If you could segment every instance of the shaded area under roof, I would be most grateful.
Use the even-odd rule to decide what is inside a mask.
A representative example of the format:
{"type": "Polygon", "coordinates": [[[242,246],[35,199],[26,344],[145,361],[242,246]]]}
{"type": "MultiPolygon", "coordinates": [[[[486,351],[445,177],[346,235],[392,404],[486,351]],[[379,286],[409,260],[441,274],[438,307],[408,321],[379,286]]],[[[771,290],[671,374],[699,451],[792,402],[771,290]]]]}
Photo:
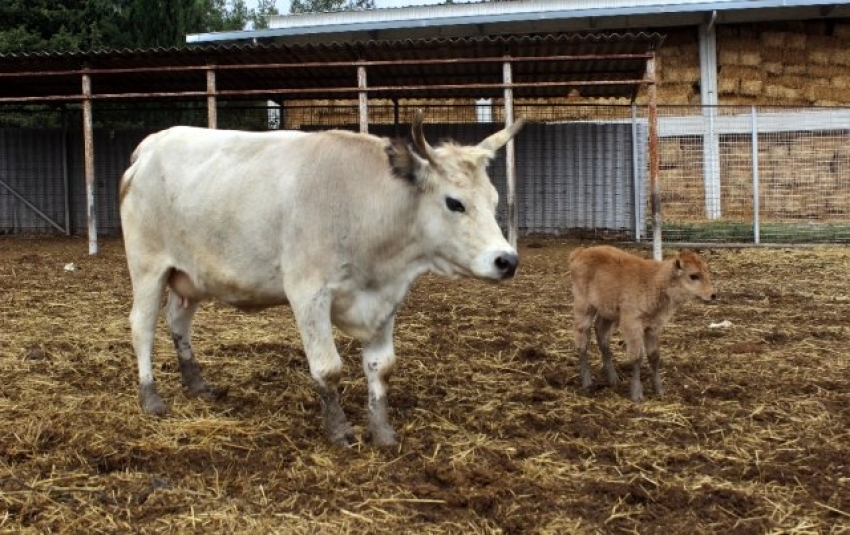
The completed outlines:
{"type": "Polygon", "coordinates": [[[0,55],[0,102],[77,101],[82,99],[81,74],[91,73],[93,99],[123,99],[197,97],[207,96],[207,69],[215,65],[217,96],[225,98],[274,98],[279,100],[312,98],[353,98],[357,96],[357,66],[365,65],[370,98],[412,98],[503,97],[503,65],[506,58],[512,61],[514,98],[564,97],[572,91],[587,97],[634,97],[645,78],[647,61],[662,44],[664,37],[656,33],[627,33],[455,38],[293,45],[226,45],[160,49],[0,55]]]}

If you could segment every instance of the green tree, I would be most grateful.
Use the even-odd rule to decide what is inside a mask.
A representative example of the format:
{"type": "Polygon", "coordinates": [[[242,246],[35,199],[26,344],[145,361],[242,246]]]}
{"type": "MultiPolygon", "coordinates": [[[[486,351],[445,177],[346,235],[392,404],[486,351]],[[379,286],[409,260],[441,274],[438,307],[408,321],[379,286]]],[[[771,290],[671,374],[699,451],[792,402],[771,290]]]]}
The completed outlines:
{"type": "Polygon", "coordinates": [[[290,8],[290,13],[323,12],[331,12],[357,10],[375,9],[375,4],[374,0],[292,0],[290,8]]]}
{"type": "Polygon", "coordinates": [[[82,51],[105,48],[140,48],[182,46],[188,33],[241,30],[251,23],[257,28],[267,27],[269,16],[277,13],[273,0],[261,0],[257,9],[248,9],[245,0],[76,0],[0,0],[0,54],[43,51],[82,51]]]}

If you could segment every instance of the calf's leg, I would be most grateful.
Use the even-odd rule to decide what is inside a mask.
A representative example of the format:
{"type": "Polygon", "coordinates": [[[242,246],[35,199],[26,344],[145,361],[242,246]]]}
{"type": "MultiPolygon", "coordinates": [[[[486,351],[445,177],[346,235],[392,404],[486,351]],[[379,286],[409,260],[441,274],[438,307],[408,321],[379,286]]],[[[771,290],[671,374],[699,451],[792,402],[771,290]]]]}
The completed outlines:
{"type": "Polygon", "coordinates": [[[655,332],[646,331],[644,343],[651,369],[654,392],[659,397],[663,396],[664,390],[660,376],[659,369],[660,366],[659,337],[655,332]]]}
{"type": "Polygon", "coordinates": [[[174,346],[177,354],[182,383],[188,390],[190,394],[208,399],[218,399],[226,394],[227,389],[215,387],[205,382],[202,376],[201,369],[194,355],[191,342],[191,326],[194,315],[199,306],[199,302],[191,300],[184,302],[182,298],[177,295],[175,291],[171,291],[168,296],[166,307],[166,319],[174,346]]]}
{"type": "Polygon", "coordinates": [[[625,340],[632,363],[632,375],[630,389],[630,396],[633,402],[641,402],[643,399],[643,392],[640,375],[640,369],[641,363],[646,352],[644,345],[644,337],[643,326],[639,321],[623,319],[621,323],[621,331],[625,340]]]}
{"type": "Polygon", "coordinates": [[[130,268],[133,291],[133,301],[130,318],[132,341],[138,364],[139,384],[139,403],[145,413],[160,416],[167,414],[168,408],[159,395],[152,371],[152,357],[155,331],[162,293],[164,291],[166,270],[160,272],[133,266],[130,262],[130,268]]]}
{"type": "Polygon", "coordinates": [[[576,305],[574,309],[574,325],[575,343],[578,353],[579,358],[580,376],[581,387],[586,390],[590,388],[592,384],[592,375],[589,368],[587,351],[589,338],[588,333],[593,321],[594,311],[578,305],[580,301],[576,300],[576,305]]]}
{"type": "Polygon", "coordinates": [[[364,373],[367,379],[368,389],[368,397],[369,433],[371,442],[376,445],[383,446],[389,446],[396,445],[398,441],[397,435],[389,421],[387,396],[388,388],[388,381],[396,361],[396,356],[394,352],[392,336],[394,321],[393,315],[379,331],[374,338],[364,344],[362,357],[364,373]]]}
{"type": "Polygon", "coordinates": [[[598,315],[595,321],[595,328],[597,340],[602,356],[603,364],[603,370],[606,374],[609,385],[614,386],[618,384],[620,380],[613,362],[613,356],[610,347],[610,337],[616,322],[598,315]]]}
{"type": "Polygon", "coordinates": [[[311,374],[316,384],[316,388],[320,398],[324,428],[327,439],[334,444],[350,446],[354,441],[353,431],[340,405],[338,388],[343,368],[343,364],[334,343],[331,319],[331,299],[329,290],[322,288],[310,290],[303,287],[296,292],[287,291],[302,339],[311,374]]]}

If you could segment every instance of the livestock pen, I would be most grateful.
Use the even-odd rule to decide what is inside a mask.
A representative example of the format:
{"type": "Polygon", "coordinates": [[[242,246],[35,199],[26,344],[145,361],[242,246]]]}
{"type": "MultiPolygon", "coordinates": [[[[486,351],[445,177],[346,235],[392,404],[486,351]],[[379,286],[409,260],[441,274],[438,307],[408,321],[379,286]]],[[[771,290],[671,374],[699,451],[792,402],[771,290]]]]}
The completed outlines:
{"type": "MultiPolygon", "coordinates": [[[[572,339],[572,313],[566,257],[578,243],[549,237],[528,237],[520,242],[521,266],[515,280],[501,286],[426,277],[416,284],[400,310],[396,327],[397,372],[392,380],[390,417],[400,428],[401,446],[389,450],[358,444],[347,450],[326,445],[318,423],[320,411],[291,313],[286,307],[249,315],[214,303],[200,309],[195,326],[195,348],[210,381],[231,387],[227,398],[212,403],[183,395],[175,356],[162,322],[157,335],[155,364],[163,393],[172,403],[172,414],[163,420],[144,416],[137,405],[135,368],[127,319],[131,296],[121,240],[106,239],[98,256],[87,256],[83,237],[1,237],[0,246],[0,490],[0,530],[15,532],[170,532],[571,533],[622,532],[705,533],[841,533],[850,529],[850,377],[847,274],[850,251],[840,246],[760,249],[703,249],[720,299],[713,304],[687,303],[662,337],[662,370],[668,394],[634,405],[625,383],[614,389],[599,385],[587,394],[580,389],[572,339]]],[[[357,344],[340,335],[336,342],[347,365],[341,402],[360,436],[365,422],[365,390],[357,344]]],[[[620,371],[627,369],[619,336],[612,343],[620,371]]]]}

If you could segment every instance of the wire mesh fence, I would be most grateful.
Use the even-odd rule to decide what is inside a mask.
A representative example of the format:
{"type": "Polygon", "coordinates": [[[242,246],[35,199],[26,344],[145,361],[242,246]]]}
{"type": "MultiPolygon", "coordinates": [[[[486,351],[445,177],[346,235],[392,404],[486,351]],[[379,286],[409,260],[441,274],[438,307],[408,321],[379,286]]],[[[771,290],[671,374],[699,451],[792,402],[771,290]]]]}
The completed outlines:
{"type": "MultiPolygon", "coordinates": [[[[658,106],[658,174],[664,242],[720,243],[850,243],[850,108],[658,106]]],[[[647,107],[626,105],[557,105],[535,102],[516,102],[514,116],[533,120],[516,140],[517,202],[521,235],[541,233],[585,238],[647,241],[650,235],[647,107]]],[[[80,106],[0,106],[0,233],[84,232],[86,219],[80,106]]],[[[172,103],[97,103],[95,107],[95,184],[99,233],[120,233],[115,189],[134,147],[146,134],[177,124],[206,126],[207,114],[205,101],[172,103]]],[[[428,140],[452,139],[471,144],[502,127],[505,111],[500,102],[466,100],[436,105],[420,101],[369,102],[369,131],[388,137],[406,137],[415,108],[424,110],[428,140]]],[[[360,122],[358,101],[270,103],[220,102],[217,111],[219,128],[259,131],[281,129],[316,130],[334,128],[357,130],[360,122]]],[[[497,216],[505,223],[505,160],[500,156],[493,161],[489,172],[503,199],[497,216]]]]}

